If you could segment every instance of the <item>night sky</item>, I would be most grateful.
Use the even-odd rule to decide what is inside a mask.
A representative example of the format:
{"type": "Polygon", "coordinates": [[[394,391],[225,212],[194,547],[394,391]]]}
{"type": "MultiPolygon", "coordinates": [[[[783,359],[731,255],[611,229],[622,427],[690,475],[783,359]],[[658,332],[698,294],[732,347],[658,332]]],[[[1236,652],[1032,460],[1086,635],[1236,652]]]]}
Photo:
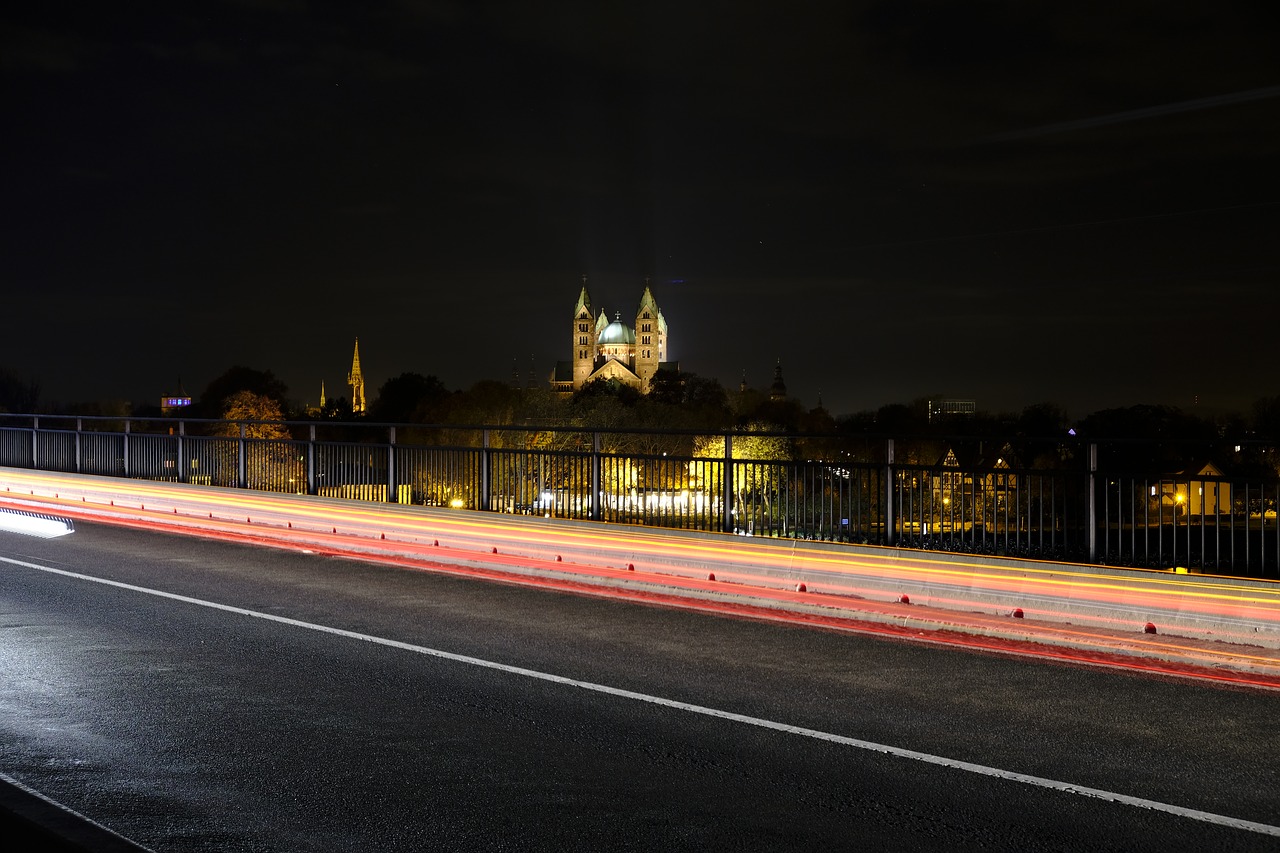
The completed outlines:
{"type": "Polygon", "coordinates": [[[370,392],[402,371],[434,374],[452,389],[535,369],[540,380],[570,354],[570,320],[584,273],[595,305],[632,322],[646,275],[670,326],[670,357],[701,376],[767,388],[779,358],[792,396],[840,415],[931,395],[973,399],[990,412],[1055,401],[1074,415],[1146,402],[1216,413],[1280,393],[1280,56],[1268,4],[949,2],[404,2],[314,3],[297,0],[189,3],[10,3],[0,15],[4,117],[0,245],[4,322],[0,368],[40,384],[44,402],[120,399],[152,403],[181,384],[193,395],[235,363],[275,372],[299,402],[350,394],[343,382],[357,335],[370,392]]]}

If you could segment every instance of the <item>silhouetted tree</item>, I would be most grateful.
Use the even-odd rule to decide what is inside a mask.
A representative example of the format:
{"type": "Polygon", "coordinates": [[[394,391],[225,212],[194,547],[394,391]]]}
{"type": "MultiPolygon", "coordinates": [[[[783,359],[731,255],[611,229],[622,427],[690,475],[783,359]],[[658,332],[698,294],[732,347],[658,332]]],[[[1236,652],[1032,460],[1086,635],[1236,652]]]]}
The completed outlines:
{"type": "Polygon", "coordinates": [[[290,439],[290,433],[283,423],[284,415],[278,402],[267,396],[245,390],[236,392],[224,400],[220,417],[229,423],[220,425],[214,434],[232,437],[239,437],[240,431],[236,422],[252,422],[245,424],[245,437],[255,439],[290,439]]]}
{"type": "Polygon", "coordinates": [[[1080,440],[1099,443],[1100,463],[1115,468],[1127,468],[1135,472],[1162,473],[1178,469],[1187,463],[1206,457],[1218,434],[1213,424],[1174,407],[1144,404],[1095,412],[1080,422],[1076,428],[1080,440]]]}
{"type": "Polygon", "coordinates": [[[1252,423],[1257,436],[1262,439],[1280,441],[1280,396],[1261,398],[1255,402],[1252,409],[1252,423]]]}
{"type": "Polygon", "coordinates": [[[394,423],[424,423],[437,420],[440,404],[451,393],[435,375],[426,376],[411,372],[406,372],[385,381],[369,409],[369,417],[376,421],[394,423]]]}
{"type": "Polygon", "coordinates": [[[0,411],[15,413],[35,413],[41,390],[36,382],[23,382],[7,370],[0,368],[0,411]]]}
{"type": "Polygon", "coordinates": [[[571,400],[572,406],[577,407],[586,401],[589,406],[593,400],[603,397],[612,398],[625,407],[633,405],[642,397],[639,390],[615,379],[607,379],[599,378],[585,384],[573,393],[571,400]]]}
{"type": "Polygon", "coordinates": [[[227,400],[237,392],[248,391],[256,395],[273,400],[282,413],[288,411],[288,389],[269,369],[264,371],[238,365],[231,368],[208,384],[198,400],[198,415],[205,417],[216,418],[221,417],[227,400]]]}

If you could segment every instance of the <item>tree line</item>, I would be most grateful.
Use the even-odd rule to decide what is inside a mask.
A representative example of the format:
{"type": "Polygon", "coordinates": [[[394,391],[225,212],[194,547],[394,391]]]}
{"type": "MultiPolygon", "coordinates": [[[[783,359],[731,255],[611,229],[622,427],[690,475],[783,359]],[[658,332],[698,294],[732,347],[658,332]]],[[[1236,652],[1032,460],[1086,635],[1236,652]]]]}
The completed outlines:
{"type": "MultiPolygon", "coordinates": [[[[383,381],[363,416],[353,416],[347,398],[328,399],[324,408],[307,409],[291,401],[288,388],[272,371],[237,365],[212,379],[184,413],[184,417],[269,422],[312,420],[420,425],[484,425],[496,427],[578,427],[584,429],[651,431],[782,433],[801,436],[933,438],[925,447],[943,446],[946,437],[963,436],[969,439],[1104,440],[1152,448],[1183,442],[1234,447],[1233,442],[1280,443],[1280,395],[1258,399],[1248,411],[1209,418],[1174,407],[1142,404],[1098,411],[1074,422],[1062,408],[1050,402],[1035,403],[1017,411],[930,419],[927,397],[836,417],[821,407],[807,408],[794,398],[780,399],[753,388],[726,389],[718,380],[688,372],[658,371],[648,395],[615,381],[596,380],[568,397],[542,387],[528,388],[486,379],[464,390],[449,389],[438,377],[409,371],[383,381]]],[[[0,367],[0,412],[39,413],[39,385],[22,381],[0,367]]],[[[158,406],[92,403],[60,407],[56,414],[161,417],[158,406]]],[[[687,442],[650,437],[636,452],[683,452],[687,442]]],[[[795,450],[830,457],[829,449],[815,439],[795,450]]],[[[271,428],[259,426],[254,433],[273,438],[271,428]]],[[[932,464],[925,449],[919,461],[932,464]]],[[[1264,468],[1280,467],[1270,458],[1264,468]]]]}

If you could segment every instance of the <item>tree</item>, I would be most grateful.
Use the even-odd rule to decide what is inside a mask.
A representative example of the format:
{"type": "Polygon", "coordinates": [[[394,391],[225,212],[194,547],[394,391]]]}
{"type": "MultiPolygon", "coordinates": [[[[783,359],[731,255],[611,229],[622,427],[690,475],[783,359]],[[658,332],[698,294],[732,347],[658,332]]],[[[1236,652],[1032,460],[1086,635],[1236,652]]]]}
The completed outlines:
{"type": "Polygon", "coordinates": [[[236,439],[236,443],[223,441],[218,446],[219,481],[233,483],[239,478],[233,474],[241,449],[239,441],[242,426],[245,440],[245,470],[248,488],[276,491],[301,491],[306,487],[303,466],[290,441],[291,435],[284,423],[284,417],[277,400],[249,391],[237,391],[225,399],[221,413],[223,421],[215,430],[215,435],[236,439]]]}
{"type": "Polygon", "coordinates": [[[1046,402],[1025,407],[1017,420],[1017,431],[1020,436],[1028,438],[1060,438],[1066,431],[1069,420],[1066,411],[1056,404],[1046,402]]]}
{"type": "Polygon", "coordinates": [[[0,368],[0,412],[25,413],[35,413],[41,390],[36,382],[23,382],[7,370],[0,368]]]}
{"type": "Polygon", "coordinates": [[[1130,407],[1102,410],[1092,414],[1079,423],[1077,432],[1083,442],[1102,442],[1103,463],[1112,467],[1156,473],[1168,472],[1204,456],[1217,435],[1214,425],[1175,407],[1156,405],[1138,405],[1130,407]]]}
{"type": "Polygon", "coordinates": [[[1265,440],[1280,440],[1280,396],[1258,399],[1253,406],[1252,414],[1253,425],[1258,436],[1265,440]]]}
{"type": "Polygon", "coordinates": [[[426,376],[411,372],[406,372],[385,381],[369,409],[369,417],[376,421],[395,423],[425,423],[436,419],[438,406],[451,393],[435,375],[426,376]]]}
{"type": "Polygon", "coordinates": [[[284,383],[274,376],[270,370],[263,371],[237,364],[208,384],[199,399],[199,411],[205,417],[220,417],[226,406],[227,400],[238,392],[245,391],[273,400],[281,412],[287,410],[288,390],[284,383]]]}
{"type": "MultiPolygon", "coordinates": [[[[745,531],[752,531],[758,527],[772,528],[771,508],[777,503],[777,491],[786,484],[781,464],[793,459],[791,441],[787,436],[764,434],[773,431],[773,425],[758,423],[749,424],[742,430],[732,434],[733,481],[735,527],[745,531]]],[[[725,434],[699,437],[695,445],[694,457],[704,459],[725,459],[725,434]]],[[[785,517],[780,523],[784,533],[787,525],[785,517]]],[[[695,463],[695,470],[703,470],[703,466],[695,463]]]]}
{"type": "Polygon", "coordinates": [[[245,390],[236,392],[224,400],[220,415],[226,423],[220,424],[214,433],[218,435],[240,437],[240,422],[245,422],[245,437],[255,439],[289,439],[291,435],[283,423],[284,417],[278,401],[266,396],[245,390]]]}
{"type": "Polygon", "coordinates": [[[584,401],[591,401],[602,397],[614,399],[624,406],[634,405],[641,397],[639,390],[616,379],[597,378],[585,384],[573,393],[572,402],[575,406],[584,401]]]}

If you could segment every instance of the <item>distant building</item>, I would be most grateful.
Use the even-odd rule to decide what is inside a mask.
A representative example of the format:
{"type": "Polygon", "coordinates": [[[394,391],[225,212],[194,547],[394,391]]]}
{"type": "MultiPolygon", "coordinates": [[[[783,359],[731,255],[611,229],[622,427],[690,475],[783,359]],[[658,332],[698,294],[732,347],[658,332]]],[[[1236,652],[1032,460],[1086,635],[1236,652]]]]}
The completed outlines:
{"type": "Polygon", "coordinates": [[[361,369],[357,336],[355,344],[352,366],[348,376],[347,382],[351,385],[352,391],[351,405],[353,414],[360,414],[366,412],[365,383],[361,369]]]}
{"type": "Polygon", "coordinates": [[[668,331],[667,323],[653,296],[647,278],[636,315],[634,328],[621,321],[621,312],[616,312],[612,322],[604,310],[595,311],[588,292],[586,276],[583,276],[581,290],[574,311],[572,323],[573,358],[558,362],[551,376],[551,389],[567,395],[596,380],[613,380],[648,394],[655,373],[661,369],[679,370],[679,363],[667,361],[668,331]]]}
{"type": "Polygon", "coordinates": [[[191,405],[192,401],[191,396],[181,395],[168,395],[161,398],[160,407],[162,414],[167,416],[179,412],[183,409],[191,405]]]}
{"type": "Polygon", "coordinates": [[[775,366],[774,377],[769,390],[769,398],[773,401],[784,401],[787,397],[787,388],[782,373],[781,359],[779,358],[775,366]]]}
{"type": "Polygon", "coordinates": [[[179,413],[184,409],[191,406],[192,400],[183,387],[183,383],[179,379],[179,391],[175,394],[168,394],[161,397],[160,402],[160,408],[163,415],[167,416],[175,413],[179,413]]]}
{"type": "Polygon", "coordinates": [[[941,399],[928,401],[928,421],[933,422],[939,420],[966,418],[976,416],[976,402],[972,400],[941,399]]]}

